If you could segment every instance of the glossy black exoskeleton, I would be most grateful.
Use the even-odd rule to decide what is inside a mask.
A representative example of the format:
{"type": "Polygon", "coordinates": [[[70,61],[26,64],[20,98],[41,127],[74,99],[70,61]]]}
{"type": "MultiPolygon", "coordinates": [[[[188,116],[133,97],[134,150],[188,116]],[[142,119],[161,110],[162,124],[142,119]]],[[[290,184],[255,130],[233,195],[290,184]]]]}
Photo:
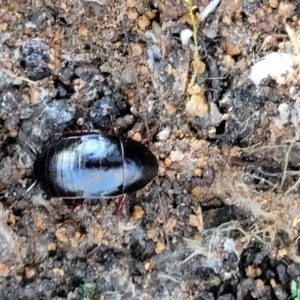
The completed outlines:
{"type": "Polygon", "coordinates": [[[34,175],[41,187],[49,196],[72,199],[81,199],[115,197],[137,191],[145,186],[157,175],[158,167],[157,159],[150,151],[147,147],[140,143],[127,138],[93,133],[80,136],[63,137],[54,141],[44,148],[34,163],[34,175]]]}

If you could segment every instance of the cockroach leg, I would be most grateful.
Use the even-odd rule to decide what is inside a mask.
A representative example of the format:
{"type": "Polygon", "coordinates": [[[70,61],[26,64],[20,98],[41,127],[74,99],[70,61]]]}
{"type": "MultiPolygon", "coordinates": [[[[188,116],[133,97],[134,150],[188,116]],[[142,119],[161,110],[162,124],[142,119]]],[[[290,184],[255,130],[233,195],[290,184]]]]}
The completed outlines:
{"type": "Polygon", "coordinates": [[[123,194],[125,195],[120,196],[118,203],[116,205],[116,209],[114,213],[114,215],[118,215],[119,214],[122,207],[127,197],[127,194],[123,194]]]}
{"type": "Polygon", "coordinates": [[[75,212],[79,211],[81,209],[84,202],[84,198],[75,199],[69,198],[63,198],[63,202],[66,204],[69,209],[75,212]]]}
{"type": "Polygon", "coordinates": [[[62,137],[66,138],[71,137],[78,137],[94,134],[102,135],[100,134],[103,133],[99,130],[85,130],[87,131],[77,130],[79,131],[75,131],[63,132],[61,136],[62,137]]]}
{"type": "Polygon", "coordinates": [[[149,130],[149,137],[148,135],[145,139],[144,137],[141,142],[143,143],[141,144],[145,144],[152,140],[154,135],[156,134],[158,130],[158,126],[155,126],[149,130]]]}

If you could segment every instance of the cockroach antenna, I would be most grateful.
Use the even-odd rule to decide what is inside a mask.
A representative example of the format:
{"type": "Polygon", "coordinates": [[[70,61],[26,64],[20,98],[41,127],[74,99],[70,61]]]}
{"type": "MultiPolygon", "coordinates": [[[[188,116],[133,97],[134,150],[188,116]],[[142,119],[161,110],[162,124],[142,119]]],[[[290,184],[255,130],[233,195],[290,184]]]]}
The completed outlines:
{"type": "Polygon", "coordinates": [[[30,185],[23,195],[27,194],[29,192],[36,186],[37,182],[36,179],[33,184],[30,185]]]}

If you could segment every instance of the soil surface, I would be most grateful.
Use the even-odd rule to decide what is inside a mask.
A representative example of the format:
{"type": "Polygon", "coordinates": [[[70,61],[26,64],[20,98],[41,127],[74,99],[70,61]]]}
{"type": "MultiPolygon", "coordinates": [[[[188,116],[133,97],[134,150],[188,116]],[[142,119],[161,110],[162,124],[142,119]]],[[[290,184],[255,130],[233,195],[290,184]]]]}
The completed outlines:
{"type": "Polygon", "coordinates": [[[213,0],[214,7],[207,13],[209,0],[167,0],[163,1],[129,0],[18,1],[0,0],[0,295],[0,299],[164,299],[291,299],[291,283],[300,281],[299,233],[300,229],[299,187],[300,183],[300,96],[298,79],[300,44],[300,5],[298,1],[264,0],[213,0]],[[148,146],[159,161],[158,176],[143,189],[129,195],[119,214],[114,215],[117,199],[98,199],[85,201],[81,209],[73,211],[60,199],[50,197],[37,185],[26,192],[36,179],[33,174],[33,163],[43,148],[65,133],[98,130],[103,133],[129,137],[148,146]],[[292,66],[285,63],[280,74],[276,73],[283,56],[270,65],[262,65],[258,72],[253,69],[271,53],[283,53],[292,66]]]}

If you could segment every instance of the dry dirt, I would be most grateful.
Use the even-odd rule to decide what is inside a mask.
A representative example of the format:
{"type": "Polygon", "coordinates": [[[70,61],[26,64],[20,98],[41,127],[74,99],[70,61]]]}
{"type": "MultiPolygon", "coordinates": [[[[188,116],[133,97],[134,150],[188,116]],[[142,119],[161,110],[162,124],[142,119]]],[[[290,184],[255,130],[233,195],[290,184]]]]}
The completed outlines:
{"type": "Polygon", "coordinates": [[[299,234],[300,228],[299,186],[300,182],[300,97],[298,80],[300,47],[300,5],[298,1],[264,0],[221,0],[218,6],[204,18],[203,9],[209,4],[209,0],[177,1],[116,0],[28,1],[0,0],[0,265],[0,299],[227,299],[291,299],[291,281],[300,282],[299,234]],[[114,215],[116,199],[97,199],[85,202],[81,210],[73,212],[59,199],[51,199],[37,186],[25,193],[33,181],[32,167],[37,153],[58,134],[67,131],[91,128],[102,130],[110,126],[117,128],[119,134],[146,143],[159,160],[158,177],[144,189],[130,195],[120,214],[114,215]],[[249,79],[253,65],[272,52],[288,54],[293,60],[293,68],[278,79],[267,75],[258,85],[249,79]],[[189,37],[195,25],[197,29],[195,39],[189,37]],[[191,17],[188,6],[194,6],[191,17]]]}

